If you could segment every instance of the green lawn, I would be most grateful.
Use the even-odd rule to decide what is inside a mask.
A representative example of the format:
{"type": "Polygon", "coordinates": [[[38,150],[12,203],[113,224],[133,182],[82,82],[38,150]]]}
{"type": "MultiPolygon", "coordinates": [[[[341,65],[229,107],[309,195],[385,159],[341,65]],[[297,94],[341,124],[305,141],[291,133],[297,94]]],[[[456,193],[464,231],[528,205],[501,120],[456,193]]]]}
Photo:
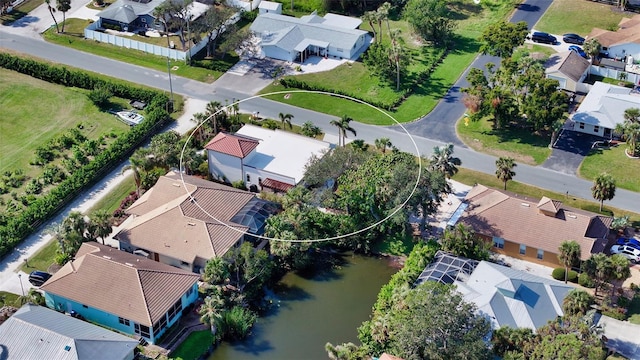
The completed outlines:
{"type": "Polygon", "coordinates": [[[28,266],[23,263],[19,269],[28,274],[29,273],[36,270],[47,271],[50,265],[54,264],[56,253],[58,248],[57,241],[51,240],[44,246],[39,249],[32,257],[28,259],[28,266]]]}
{"type": "MultiPolygon", "coordinates": [[[[22,169],[28,178],[38,176],[42,169],[28,164],[34,157],[35,149],[70,129],[82,124],[82,132],[88,139],[95,139],[102,135],[111,134],[122,134],[130,129],[127,125],[119,121],[112,115],[97,108],[87,97],[88,91],[75,88],[67,88],[4,69],[0,69],[0,106],[3,115],[0,119],[0,125],[2,129],[0,145],[0,172],[22,169]]],[[[113,98],[114,103],[126,103],[126,100],[113,98]]]]}
{"type": "Polygon", "coordinates": [[[17,20],[25,16],[30,12],[39,6],[44,3],[44,0],[27,0],[21,4],[16,8],[9,14],[3,14],[0,18],[0,23],[3,25],[8,25],[17,20]]]}
{"type": "Polygon", "coordinates": [[[545,161],[552,152],[548,147],[550,139],[544,135],[544,137],[532,134],[530,130],[522,129],[494,131],[491,127],[491,123],[486,118],[478,121],[459,121],[457,125],[457,131],[460,139],[468,146],[478,151],[498,156],[508,156],[514,158],[516,161],[528,164],[537,165],[545,161]]]}
{"type": "Polygon", "coordinates": [[[97,202],[96,202],[94,206],[89,209],[88,213],[92,213],[97,210],[104,209],[109,213],[113,213],[119,206],[121,202],[128,194],[136,189],[135,184],[133,177],[133,174],[128,174],[125,179],[101,199],[97,202]]]}
{"type": "Polygon", "coordinates": [[[637,293],[634,297],[629,305],[628,310],[629,319],[628,319],[631,323],[640,325],[640,293],[637,293]]]}
{"type": "Polygon", "coordinates": [[[617,28],[617,25],[624,15],[619,12],[615,12],[611,11],[612,5],[583,0],[554,0],[549,8],[544,15],[535,26],[536,30],[544,31],[555,34],[572,33],[576,33],[585,36],[591,32],[593,28],[609,29],[613,30],[617,28]]]}
{"type": "Polygon", "coordinates": [[[640,173],[640,159],[630,159],[624,154],[624,150],[627,148],[626,144],[620,144],[619,146],[608,149],[601,149],[596,151],[592,151],[583,161],[579,169],[579,176],[593,181],[597,176],[605,171],[613,175],[616,181],[617,187],[637,192],[640,192],[640,180],[638,176],[640,173]]]}
{"type": "Polygon", "coordinates": [[[5,305],[10,306],[20,307],[20,304],[18,303],[18,299],[20,295],[7,292],[3,291],[0,291],[0,299],[4,298],[4,301],[0,301],[0,307],[5,305]]]}
{"type": "MultiPolygon", "coordinates": [[[[47,30],[43,35],[46,40],[53,43],[100,56],[133,64],[161,71],[167,71],[167,61],[166,57],[159,56],[95,41],[91,41],[83,39],[83,29],[90,24],[88,20],[74,19],[67,19],[65,30],[65,34],[57,34],[54,28],[47,30]]],[[[223,74],[219,71],[215,71],[198,67],[194,67],[185,65],[184,61],[172,61],[169,62],[172,69],[172,74],[193,79],[198,81],[211,83],[223,74]]]]}
{"type": "Polygon", "coordinates": [[[184,360],[194,360],[199,359],[201,355],[205,353],[210,346],[212,346],[213,336],[210,330],[202,330],[193,332],[170,354],[170,358],[180,358],[184,360]]]}
{"type": "MultiPolygon", "coordinates": [[[[593,212],[599,214],[599,203],[572,197],[570,193],[568,198],[566,194],[562,194],[521,183],[517,181],[509,181],[507,185],[507,190],[511,192],[531,197],[531,198],[538,199],[544,196],[561,201],[568,206],[593,212]]],[[[503,183],[493,175],[475,171],[460,167],[460,171],[452,179],[468,185],[479,184],[498,189],[503,189],[503,183]]],[[[635,213],[605,206],[603,210],[602,214],[610,216],[621,216],[628,215],[633,223],[634,228],[640,226],[640,213],[635,213]]],[[[518,170],[516,166],[515,170],[517,179],[518,170]]]]}

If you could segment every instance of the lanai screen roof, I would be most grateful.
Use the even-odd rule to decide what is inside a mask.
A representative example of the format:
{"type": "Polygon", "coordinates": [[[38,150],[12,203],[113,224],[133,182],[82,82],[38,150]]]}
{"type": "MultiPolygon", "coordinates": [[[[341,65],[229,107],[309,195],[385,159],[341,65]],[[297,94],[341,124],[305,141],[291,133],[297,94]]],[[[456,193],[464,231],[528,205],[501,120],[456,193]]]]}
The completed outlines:
{"type": "Polygon", "coordinates": [[[417,285],[429,280],[447,284],[453,284],[455,280],[464,281],[471,275],[478,263],[478,261],[461,257],[442,251],[438,251],[435,256],[433,261],[425,268],[418,278],[416,282],[417,285]]]}

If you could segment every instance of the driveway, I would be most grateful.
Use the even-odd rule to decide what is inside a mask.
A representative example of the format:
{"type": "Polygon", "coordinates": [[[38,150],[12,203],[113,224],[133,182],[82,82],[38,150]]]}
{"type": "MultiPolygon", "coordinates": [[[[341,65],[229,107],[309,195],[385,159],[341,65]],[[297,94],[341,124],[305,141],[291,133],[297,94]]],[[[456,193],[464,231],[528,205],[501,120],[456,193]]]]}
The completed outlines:
{"type": "Polygon", "coordinates": [[[606,347],[615,351],[631,360],[640,360],[640,337],[637,335],[640,334],[640,325],[632,324],[626,321],[620,321],[604,315],[598,320],[598,325],[603,326],[604,334],[608,340],[606,343],[606,347]]]}
{"type": "Polygon", "coordinates": [[[567,174],[575,175],[584,157],[588,155],[594,142],[603,139],[600,137],[575,131],[564,128],[555,144],[551,155],[541,166],[545,168],[561,172],[567,174]]]}

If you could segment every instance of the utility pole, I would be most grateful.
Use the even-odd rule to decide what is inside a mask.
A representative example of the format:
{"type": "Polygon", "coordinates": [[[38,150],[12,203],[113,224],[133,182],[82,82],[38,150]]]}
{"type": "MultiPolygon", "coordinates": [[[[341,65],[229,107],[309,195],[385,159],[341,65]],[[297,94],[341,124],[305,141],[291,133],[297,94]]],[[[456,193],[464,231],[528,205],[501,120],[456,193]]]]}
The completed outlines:
{"type": "Polygon", "coordinates": [[[23,286],[21,278],[21,274],[19,272],[18,276],[20,281],[21,290],[23,298],[25,295],[23,286]]]}
{"type": "Polygon", "coordinates": [[[165,24],[165,34],[167,38],[167,46],[168,50],[167,55],[167,67],[169,80],[170,90],[170,100],[169,105],[167,111],[169,113],[173,111],[173,107],[174,99],[172,87],[171,71],[170,60],[170,49],[171,51],[169,32],[167,26],[169,25],[165,24]]]}

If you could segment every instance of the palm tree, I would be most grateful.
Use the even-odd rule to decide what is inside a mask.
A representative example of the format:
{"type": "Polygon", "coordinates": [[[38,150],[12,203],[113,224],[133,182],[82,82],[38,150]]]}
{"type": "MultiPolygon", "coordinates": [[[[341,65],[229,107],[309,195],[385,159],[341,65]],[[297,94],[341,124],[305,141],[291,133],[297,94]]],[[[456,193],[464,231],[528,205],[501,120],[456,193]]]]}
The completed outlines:
{"type": "Polygon", "coordinates": [[[71,8],[71,0],[57,0],[57,10],[63,13],[63,19],[62,28],[61,30],[64,34],[64,30],[66,18],[66,12],[70,10],[71,8]]]}
{"type": "Polygon", "coordinates": [[[593,198],[600,201],[600,212],[602,212],[603,202],[606,200],[611,200],[615,196],[616,184],[615,179],[609,174],[605,172],[597,176],[591,189],[593,198]]]}
{"type": "Polygon", "coordinates": [[[199,313],[201,316],[200,320],[204,323],[210,325],[211,333],[214,334],[216,333],[217,325],[218,321],[221,319],[224,308],[224,299],[217,294],[206,297],[204,302],[200,308],[199,313]]]}
{"type": "Polygon", "coordinates": [[[288,125],[289,129],[293,129],[292,128],[291,120],[295,117],[292,114],[288,113],[287,114],[279,113],[279,118],[281,122],[283,131],[285,129],[285,125],[288,125]]]}
{"type": "Polygon", "coordinates": [[[376,42],[378,41],[376,34],[376,29],[374,24],[377,20],[377,12],[375,11],[367,11],[363,14],[362,19],[362,21],[368,22],[372,30],[373,34],[373,36],[376,42]]]}
{"type": "Polygon", "coordinates": [[[577,242],[572,240],[573,241],[563,241],[559,247],[559,251],[558,258],[560,262],[565,268],[565,283],[567,283],[570,268],[576,264],[576,262],[580,260],[581,252],[580,246],[577,242]]]}
{"type": "Polygon", "coordinates": [[[218,117],[221,113],[222,105],[220,102],[216,101],[210,101],[206,106],[206,108],[205,115],[212,121],[214,134],[213,135],[217,134],[218,130],[217,128],[218,126],[218,117]]]}
{"type": "MultiPolygon", "coordinates": [[[[593,59],[597,56],[598,56],[601,50],[601,45],[597,39],[596,38],[593,38],[586,40],[583,45],[583,48],[586,54],[589,55],[590,59],[590,65],[593,65],[593,59]]],[[[591,72],[589,69],[588,73],[588,77],[589,77],[591,72]]]]}
{"type": "Polygon", "coordinates": [[[636,108],[630,108],[624,111],[624,122],[616,125],[615,132],[621,134],[622,138],[628,143],[628,147],[627,154],[631,156],[636,156],[637,152],[637,142],[640,137],[640,109],[636,108]]]}
{"type": "Polygon", "coordinates": [[[105,209],[101,209],[94,212],[89,216],[92,230],[93,236],[98,237],[102,239],[102,244],[105,245],[105,238],[110,235],[113,230],[112,227],[112,216],[105,209]]]}
{"type": "Polygon", "coordinates": [[[512,170],[518,165],[514,161],[514,159],[509,157],[500,157],[496,162],[496,177],[504,183],[504,190],[506,190],[508,181],[513,179],[516,173],[512,170]]]}
{"type": "Polygon", "coordinates": [[[623,255],[619,254],[615,254],[608,258],[611,271],[611,282],[612,286],[611,293],[611,297],[614,297],[615,291],[619,286],[623,282],[631,276],[630,267],[630,261],[623,255]]]}
{"type": "Polygon", "coordinates": [[[347,115],[343,115],[340,120],[331,120],[330,124],[338,127],[339,131],[338,146],[345,146],[347,136],[346,135],[347,131],[351,132],[354,136],[357,136],[355,129],[350,126],[349,123],[354,120],[347,115]]]}
{"type": "Polygon", "coordinates": [[[122,174],[128,170],[132,170],[134,176],[134,180],[136,187],[136,192],[137,196],[140,196],[142,178],[141,177],[141,173],[144,169],[144,160],[140,157],[132,156],[129,160],[129,164],[124,166],[120,173],[122,174]]]}
{"type": "Polygon", "coordinates": [[[443,146],[438,147],[434,147],[430,162],[430,168],[433,170],[439,171],[443,174],[449,179],[458,172],[457,166],[461,166],[461,160],[456,157],[452,157],[454,150],[454,144],[448,144],[443,146]]]}
{"type": "Polygon", "coordinates": [[[381,38],[382,38],[382,24],[381,26],[382,21],[386,21],[387,27],[389,34],[391,34],[391,31],[389,19],[390,11],[392,6],[389,2],[385,2],[377,9],[378,21],[379,22],[381,38]]]}
{"type": "Polygon", "coordinates": [[[593,279],[595,283],[594,295],[597,299],[598,295],[598,291],[611,277],[611,268],[609,264],[608,256],[603,253],[595,253],[597,254],[592,254],[590,258],[586,260],[583,264],[583,271],[593,279]]]}
{"type": "Polygon", "coordinates": [[[565,315],[585,314],[586,312],[591,306],[595,301],[594,297],[585,291],[578,289],[572,289],[567,295],[563,301],[563,310],[565,315]]]}
{"type": "Polygon", "coordinates": [[[61,33],[60,32],[59,26],[56,19],[54,15],[54,13],[56,10],[51,4],[51,0],[45,0],[45,2],[52,17],[53,18],[57,33],[61,33]]]}
{"type": "Polygon", "coordinates": [[[392,144],[389,138],[377,138],[374,143],[376,148],[382,152],[383,153],[385,153],[387,148],[391,148],[392,146],[392,144]]]}

